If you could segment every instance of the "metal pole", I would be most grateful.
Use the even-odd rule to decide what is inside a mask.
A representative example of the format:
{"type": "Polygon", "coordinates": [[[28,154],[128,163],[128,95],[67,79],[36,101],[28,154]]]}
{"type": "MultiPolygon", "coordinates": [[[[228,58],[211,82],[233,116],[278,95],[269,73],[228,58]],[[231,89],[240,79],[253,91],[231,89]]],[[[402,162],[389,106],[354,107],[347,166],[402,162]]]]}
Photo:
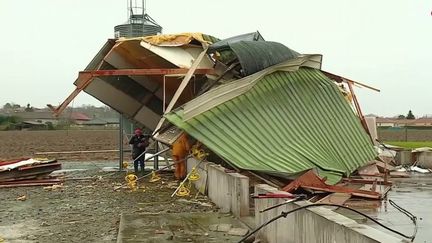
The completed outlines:
{"type": "MultiPolygon", "coordinates": [[[[171,197],[174,197],[183,184],[186,182],[191,174],[193,170],[193,169],[186,175],[186,176],[184,180],[183,180],[172,194],[171,197]]],[[[198,168],[200,164],[205,160],[203,159],[199,161],[193,168],[197,168],[198,168]]]]}
{"type": "MultiPolygon", "coordinates": [[[[159,168],[159,156],[155,156],[157,157],[154,157],[154,170],[158,170],[159,168]]],[[[155,143],[156,146],[155,151],[156,155],[159,151],[159,143],[157,140],[155,143]]]]}
{"type": "Polygon", "coordinates": [[[162,106],[163,113],[165,113],[166,103],[166,88],[165,90],[166,82],[166,75],[164,75],[163,78],[163,108],[162,106]]]}
{"type": "Polygon", "coordinates": [[[121,171],[123,167],[123,159],[124,161],[123,154],[123,145],[124,135],[123,131],[124,123],[123,115],[121,114],[119,114],[119,171],[121,171]]]}
{"type": "MultiPolygon", "coordinates": [[[[158,156],[163,153],[169,150],[171,148],[168,148],[164,149],[156,153],[151,156],[148,156],[150,157],[144,159],[144,162],[148,161],[153,158],[158,156]]],[[[148,149],[147,149],[142,153],[135,159],[132,161],[134,162],[144,155],[144,154],[148,152],[148,149]]]]}
{"type": "Polygon", "coordinates": [[[408,139],[408,131],[406,123],[405,125],[405,140],[407,143],[408,139]]]}

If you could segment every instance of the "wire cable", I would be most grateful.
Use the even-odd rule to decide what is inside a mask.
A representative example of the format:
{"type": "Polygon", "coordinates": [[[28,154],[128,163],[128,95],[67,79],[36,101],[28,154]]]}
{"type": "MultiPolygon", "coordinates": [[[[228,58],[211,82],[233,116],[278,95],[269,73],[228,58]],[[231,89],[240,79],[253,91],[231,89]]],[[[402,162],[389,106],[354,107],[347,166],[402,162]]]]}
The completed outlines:
{"type": "Polygon", "coordinates": [[[389,201],[390,205],[391,205],[398,210],[403,213],[412,220],[413,224],[414,224],[414,228],[413,235],[411,239],[411,242],[413,242],[417,233],[418,230],[417,217],[405,209],[396,204],[394,201],[389,199],[389,201]]]}
{"type": "MultiPolygon", "coordinates": [[[[385,225],[384,225],[371,217],[359,211],[345,206],[325,203],[316,203],[318,204],[313,204],[302,206],[286,212],[283,212],[279,215],[271,219],[254,230],[245,236],[239,241],[237,242],[239,243],[243,242],[258,231],[264,227],[277,220],[283,217],[286,218],[288,215],[293,213],[307,208],[325,206],[330,206],[339,208],[343,208],[354,212],[361,215],[382,227],[396,234],[409,239],[413,242],[417,230],[416,217],[404,209],[400,208],[400,207],[395,204],[397,209],[401,209],[401,213],[403,211],[407,213],[406,215],[408,216],[408,214],[413,216],[413,219],[409,216],[413,221],[416,227],[414,234],[415,235],[409,236],[404,234],[389,227],[385,225]]],[[[393,207],[393,200],[391,204],[393,207]]]]}

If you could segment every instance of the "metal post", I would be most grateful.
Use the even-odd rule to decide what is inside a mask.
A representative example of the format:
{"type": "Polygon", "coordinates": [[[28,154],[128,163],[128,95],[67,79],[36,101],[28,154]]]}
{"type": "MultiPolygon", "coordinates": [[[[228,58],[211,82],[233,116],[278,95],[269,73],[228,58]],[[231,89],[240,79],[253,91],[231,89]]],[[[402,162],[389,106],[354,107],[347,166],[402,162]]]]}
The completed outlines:
{"type": "Polygon", "coordinates": [[[166,103],[166,86],[165,88],[166,84],[166,75],[164,75],[163,78],[163,108],[162,106],[163,113],[165,113],[166,103]]]}
{"type": "Polygon", "coordinates": [[[406,124],[405,125],[405,140],[407,143],[408,139],[408,128],[406,124]]]}
{"type": "Polygon", "coordinates": [[[123,154],[123,145],[124,135],[123,131],[124,123],[123,115],[121,114],[119,114],[119,171],[121,171],[123,166],[123,159],[124,161],[123,154]]]}
{"type": "MultiPolygon", "coordinates": [[[[159,159],[158,161],[159,156],[156,156],[154,159],[154,170],[158,170],[159,168],[159,159]]],[[[157,140],[155,143],[156,146],[155,151],[156,155],[159,151],[159,143],[157,140]]]]}

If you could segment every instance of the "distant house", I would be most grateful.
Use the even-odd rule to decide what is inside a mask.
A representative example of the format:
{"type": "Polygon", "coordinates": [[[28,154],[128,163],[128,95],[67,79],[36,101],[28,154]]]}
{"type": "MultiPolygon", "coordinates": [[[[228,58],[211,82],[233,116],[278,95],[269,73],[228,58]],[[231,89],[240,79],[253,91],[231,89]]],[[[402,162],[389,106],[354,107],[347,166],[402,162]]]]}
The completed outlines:
{"type": "Polygon", "coordinates": [[[102,118],[107,122],[107,126],[110,127],[119,127],[119,118],[102,118]]]}
{"type": "Polygon", "coordinates": [[[100,118],[94,118],[88,121],[84,121],[86,122],[82,123],[83,126],[106,126],[107,124],[108,123],[104,120],[100,118]]]}
{"type": "Polygon", "coordinates": [[[380,117],[376,117],[376,121],[377,127],[395,127],[396,125],[396,119],[392,118],[386,118],[380,117]]]}
{"type": "Polygon", "coordinates": [[[428,127],[432,127],[432,118],[428,118],[426,117],[424,118],[420,118],[412,120],[409,120],[412,122],[408,123],[406,123],[410,126],[415,126],[428,127]]]}
{"type": "Polygon", "coordinates": [[[33,129],[35,128],[40,129],[48,127],[46,123],[39,122],[35,121],[23,121],[20,126],[21,128],[19,129],[33,129]]]}
{"type": "Polygon", "coordinates": [[[18,117],[22,119],[24,123],[36,125],[37,124],[46,124],[50,123],[54,125],[58,124],[60,120],[67,120],[75,124],[82,124],[83,122],[91,120],[88,116],[82,113],[76,112],[68,112],[62,113],[60,117],[55,117],[52,112],[46,111],[35,111],[31,112],[19,112],[7,113],[6,115],[10,116],[14,116],[18,117]]]}
{"type": "Polygon", "coordinates": [[[376,120],[377,127],[432,127],[432,118],[426,118],[428,117],[423,118],[413,119],[403,119],[391,118],[377,117],[376,120]]]}
{"type": "Polygon", "coordinates": [[[119,127],[119,119],[117,118],[94,118],[90,120],[84,122],[80,125],[94,127],[100,126],[98,127],[119,127]]]}

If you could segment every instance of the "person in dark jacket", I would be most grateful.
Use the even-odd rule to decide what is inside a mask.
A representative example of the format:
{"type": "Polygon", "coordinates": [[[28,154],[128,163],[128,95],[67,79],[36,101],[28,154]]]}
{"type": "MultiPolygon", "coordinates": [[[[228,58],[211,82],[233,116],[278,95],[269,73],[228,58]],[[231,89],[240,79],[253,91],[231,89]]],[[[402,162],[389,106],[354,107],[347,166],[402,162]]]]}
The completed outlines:
{"type": "Polygon", "coordinates": [[[137,128],[129,142],[132,146],[132,158],[134,161],[134,166],[135,174],[138,174],[138,165],[140,165],[142,173],[144,173],[144,164],[145,154],[142,154],[145,152],[146,148],[149,144],[149,136],[143,135],[141,128],[137,128]]]}

